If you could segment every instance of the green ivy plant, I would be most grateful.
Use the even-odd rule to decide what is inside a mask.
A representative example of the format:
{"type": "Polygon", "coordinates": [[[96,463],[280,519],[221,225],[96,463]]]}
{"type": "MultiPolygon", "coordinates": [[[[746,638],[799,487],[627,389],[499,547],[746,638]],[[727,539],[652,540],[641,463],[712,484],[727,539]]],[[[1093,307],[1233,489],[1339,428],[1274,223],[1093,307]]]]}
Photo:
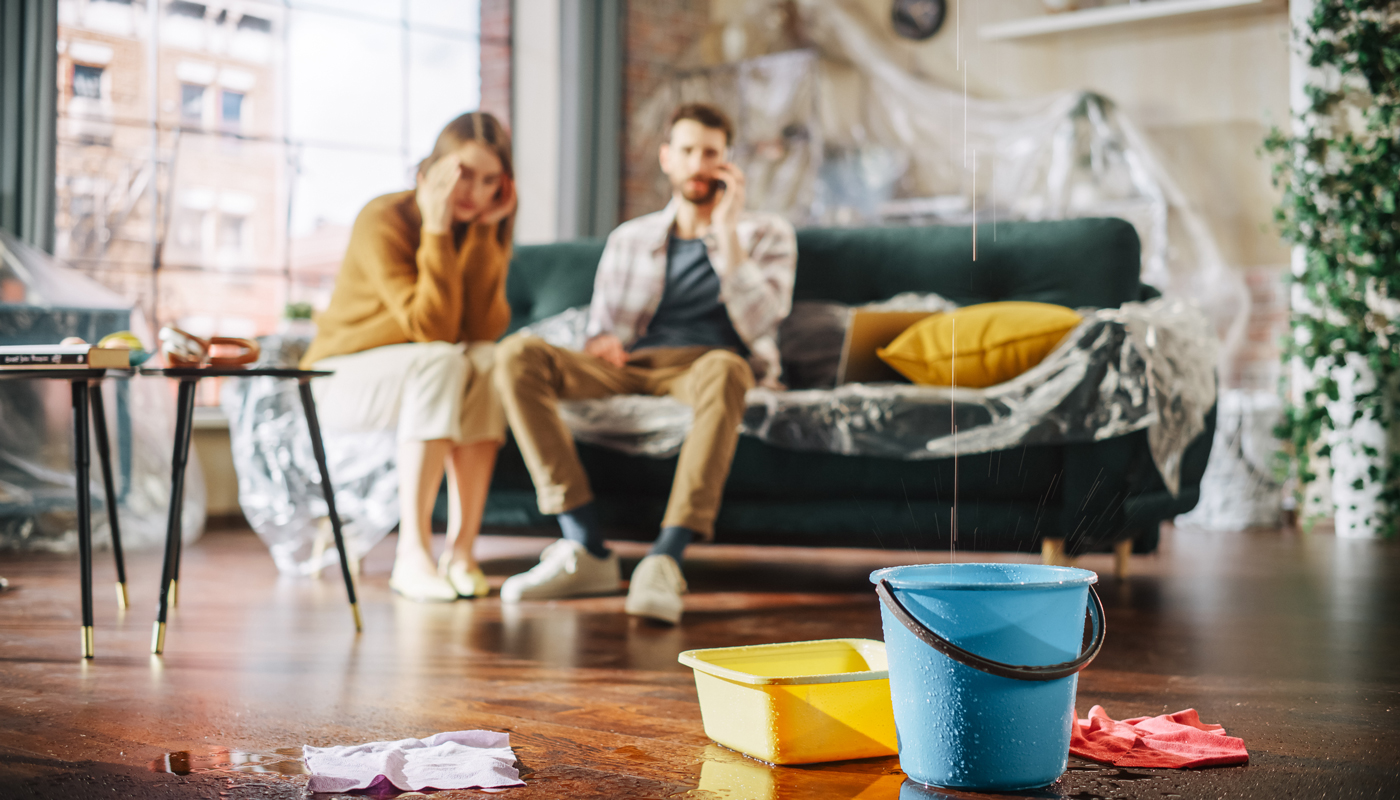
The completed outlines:
{"type": "MultiPolygon", "coordinates": [[[[1283,195],[1274,215],[1286,241],[1302,248],[1306,256],[1300,274],[1296,265],[1291,278],[1295,299],[1301,293],[1307,302],[1294,304],[1291,320],[1293,334],[1285,339],[1285,364],[1298,360],[1316,379],[1295,388],[1278,435],[1290,442],[1301,490],[1317,478],[1309,456],[1329,456],[1328,437],[1335,427],[1326,406],[1341,397],[1335,374],[1351,359],[1363,359],[1377,378],[1374,390],[1355,393],[1355,422],[1370,414],[1387,424],[1392,418],[1393,391],[1400,374],[1400,216],[1396,207],[1400,186],[1400,0],[1319,0],[1300,35],[1317,79],[1306,86],[1309,107],[1298,116],[1293,133],[1273,129],[1263,147],[1274,157],[1273,180],[1283,195]]],[[[1367,476],[1381,488],[1382,519],[1373,521],[1387,538],[1400,530],[1400,453],[1393,453],[1367,476]]],[[[1368,447],[1364,452],[1373,458],[1382,455],[1368,447]]]]}

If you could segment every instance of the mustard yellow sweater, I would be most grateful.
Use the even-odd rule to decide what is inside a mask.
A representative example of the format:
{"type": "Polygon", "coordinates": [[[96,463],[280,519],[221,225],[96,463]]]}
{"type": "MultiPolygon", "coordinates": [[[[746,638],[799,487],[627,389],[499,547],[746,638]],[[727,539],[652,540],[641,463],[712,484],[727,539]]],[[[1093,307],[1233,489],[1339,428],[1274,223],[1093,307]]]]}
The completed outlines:
{"type": "Polygon", "coordinates": [[[413,190],[377,197],[362,210],[353,227],[350,242],[327,310],[316,318],[317,334],[300,364],[306,369],[321,359],[393,344],[434,341],[461,342],[496,340],[507,329],[511,315],[504,291],[510,254],[509,220],[498,224],[470,224],[459,248],[451,231],[443,234],[424,233],[413,190]]]}

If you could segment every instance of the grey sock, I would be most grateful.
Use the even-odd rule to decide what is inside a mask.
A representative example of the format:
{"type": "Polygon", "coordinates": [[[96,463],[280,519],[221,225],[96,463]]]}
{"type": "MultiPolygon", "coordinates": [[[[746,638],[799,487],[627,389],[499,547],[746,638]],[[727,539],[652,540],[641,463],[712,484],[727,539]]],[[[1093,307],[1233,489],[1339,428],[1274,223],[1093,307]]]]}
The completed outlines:
{"type": "Polygon", "coordinates": [[[557,519],[561,528],[564,538],[582,544],[594,557],[603,558],[609,555],[611,551],[605,545],[600,530],[596,508],[592,502],[558,515],[557,519]]]}
{"type": "Polygon", "coordinates": [[[686,546],[696,539],[700,537],[698,533],[690,529],[679,526],[666,526],[662,531],[650,550],[650,555],[669,555],[680,565],[686,546]]]}

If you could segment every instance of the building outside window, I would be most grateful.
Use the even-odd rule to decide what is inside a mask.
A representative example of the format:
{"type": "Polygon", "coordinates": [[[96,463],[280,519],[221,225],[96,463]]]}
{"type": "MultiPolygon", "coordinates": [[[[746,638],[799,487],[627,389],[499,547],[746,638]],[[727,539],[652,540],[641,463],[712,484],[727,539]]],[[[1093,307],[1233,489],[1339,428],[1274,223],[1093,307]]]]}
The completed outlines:
{"type": "Polygon", "coordinates": [[[245,30],[267,34],[270,34],[272,30],[272,24],[270,20],[250,15],[244,14],[240,18],[237,24],[237,29],[241,31],[245,30]]]}
{"type": "Polygon", "coordinates": [[[378,195],[413,188],[415,167],[447,120],[479,106],[479,8],[476,0],[416,0],[390,3],[356,0],[231,0],[116,3],[106,0],[59,0],[59,75],[70,76],[58,109],[56,255],[133,300],[154,325],[178,325],[200,335],[251,336],[277,332],[287,304],[307,302],[325,307],[355,218],[364,204],[378,195]]]}
{"type": "Polygon", "coordinates": [[[206,15],[208,9],[208,5],[181,0],[172,0],[168,4],[168,12],[170,16],[179,17],[184,17],[196,19],[203,19],[206,15]]]}
{"type": "Polygon", "coordinates": [[[221,121],[224,128],[233,131],[238,130],[241,124],[244,93],[226,90],[221,91],[221,121]]]}
{"type": "Polygon", "coordinates": [[[201,210],[192,208],[179,208],[174,211],[172,217],[172,230],[169,244],[173,246],[172,250],[186,254],[195,254],[196,259],[203,250],[203,229],[205,212],[201,210]]]}
{"type": "Polygon", "coordinates": [[[218,233],[218,248],[223,256],[236,260],[242,257],[245,251],[246,217],[225,213],[220,215],[218,233]]]}
{"type": "Polygon", "coordinates": [[[206,88],[202,86],[190,84],[181,84],[180,115],[183,122],[194,124],[200,124],[203,120],[204,99],[206,88]]]}
{"type": "Polygon", "coordinates": [[[103,68],[80,64],[73,67],[72,93],[74,97],[93,99],[101,99],[101,84],[103,72],[103,68]]]}

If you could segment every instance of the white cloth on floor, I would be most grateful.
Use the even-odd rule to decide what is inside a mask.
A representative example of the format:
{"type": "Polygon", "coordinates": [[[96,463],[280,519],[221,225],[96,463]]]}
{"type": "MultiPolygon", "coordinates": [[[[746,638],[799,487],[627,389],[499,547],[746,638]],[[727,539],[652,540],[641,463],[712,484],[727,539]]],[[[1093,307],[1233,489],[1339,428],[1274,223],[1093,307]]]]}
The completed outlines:
{"type": "Polygon", "coordinates": [[[383,787],[387,782],[402,791],[419,791],[427,789],[497,788],[526,785],[520,779],[507,733],[477,730],[439,733],[425,739],[413,739],[321,748],[304,745],[304,758],[311,775],[308,790],[312,792],[340,792],[383,787]]]}

